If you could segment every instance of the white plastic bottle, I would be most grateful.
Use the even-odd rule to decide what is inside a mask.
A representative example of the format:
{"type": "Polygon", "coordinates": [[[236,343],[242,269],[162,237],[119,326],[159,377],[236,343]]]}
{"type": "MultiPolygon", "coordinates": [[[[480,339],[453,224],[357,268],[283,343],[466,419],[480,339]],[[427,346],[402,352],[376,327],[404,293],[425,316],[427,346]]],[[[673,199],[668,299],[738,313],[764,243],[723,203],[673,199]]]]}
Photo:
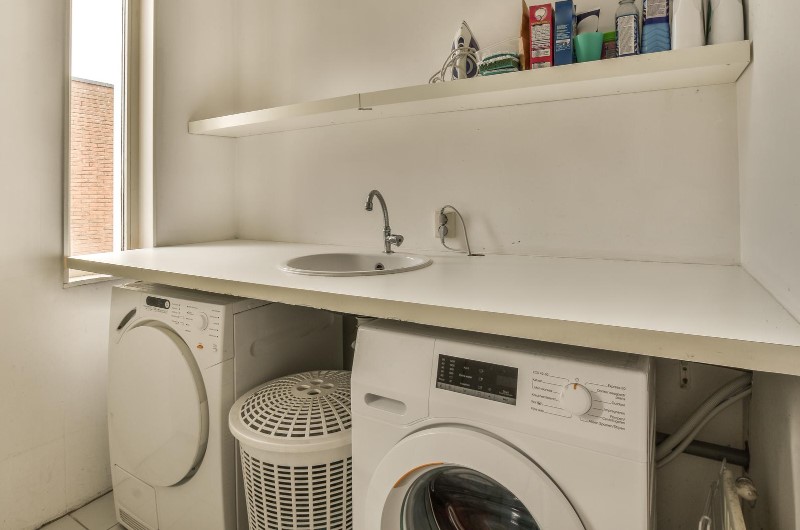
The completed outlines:
{"type": "Polygon", "coordinates": [[[744,16],[742,0],[710,0],[709,5],[710,12],[709,19],[708,44],[715,44],[738,41],[744,40],[744,16]]]}
{"type": "Polygon", "coordinates": [[[705,13],[703,0],[673,0],[673,8],[671,24],[672,36],[672,45],[673,49],[681,49],[706,45],[705,13]]]}
{"type": "Polygon", "coordinates": [[[619,6],[615,15],[615,27],[617,34],[617,57],[623,57],[631,55],[636,55],[640,53],[640,17],[638,8],[634,4],[634,0],[619,0],[619,6]]]}

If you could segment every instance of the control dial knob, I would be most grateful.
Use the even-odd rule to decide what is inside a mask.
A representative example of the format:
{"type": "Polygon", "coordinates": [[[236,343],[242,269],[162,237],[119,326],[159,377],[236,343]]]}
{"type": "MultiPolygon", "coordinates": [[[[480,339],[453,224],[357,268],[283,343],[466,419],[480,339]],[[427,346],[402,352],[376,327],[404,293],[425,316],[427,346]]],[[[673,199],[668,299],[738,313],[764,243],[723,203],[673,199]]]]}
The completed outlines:
{"type": "Polygon", "coordinates": [[[574,415],[579,416],[587,413],[592,407],[592,399],[591,394],[585,386],[577,383],[570,383],[564,387],[561,395],[560,402],[563,409],[568,411],[574,415]]]}
{"type": "Polygon", "coordinates": [[[206,313],[200,312],[195,315],[194,324],[195,329],[202,331],[207,329],[209,324],[209,319],[206,313]]]}

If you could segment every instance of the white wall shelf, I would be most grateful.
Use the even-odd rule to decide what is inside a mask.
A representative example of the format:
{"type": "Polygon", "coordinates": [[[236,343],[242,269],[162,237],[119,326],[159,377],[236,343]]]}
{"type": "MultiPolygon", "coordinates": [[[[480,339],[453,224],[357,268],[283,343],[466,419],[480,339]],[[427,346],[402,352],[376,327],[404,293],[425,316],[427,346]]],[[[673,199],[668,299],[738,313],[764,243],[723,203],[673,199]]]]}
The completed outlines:
{"type": "Polygon", "coordinates": [[[406,273],[371,277],[320,277],[295,275],[281,271],[279,265],[297,256],[328,252],[365,251],[361,249],[334,246],[238,240],[157,248],[68,258],[71,268],[183,287],[350,313],[458,329],[706,363],[744,369],[800,375],[800,324],[741,267],[690,264],[493,255],[477,258],[451,253],[431,255],[434,262],[430,267],[406,273]]]}
{"type": "Polygon", "coordinates": [[[731,83],[736,82],[751,61],[751,41],[731,43],[556,67],[432,85],[427,84],[345,96],[193,121],[189,122],[189,132],[193,134],[240,137],[393,117],[440,113],[582,98],[731,83]]]}

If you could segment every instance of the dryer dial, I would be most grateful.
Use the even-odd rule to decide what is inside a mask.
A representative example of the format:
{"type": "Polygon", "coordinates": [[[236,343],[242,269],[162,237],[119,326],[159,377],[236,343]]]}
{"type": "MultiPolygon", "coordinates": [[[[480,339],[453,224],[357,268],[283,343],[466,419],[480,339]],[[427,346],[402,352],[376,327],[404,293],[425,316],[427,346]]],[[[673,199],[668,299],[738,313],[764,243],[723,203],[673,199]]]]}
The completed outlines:
{"type": "Polygon", "coordinates": [[[209,316],[205,313],[201,312],[196,315],[194,322],[194,328],[200,331],[203,331],[207,329],[209,324],[209,316]]]}
{"type": "Polygon", "coordinates": [[[576,416],[580,416],[587,413],[592,407],[592,399],[591,394],[585,386],[577,383],[570,383],[563,388],[560,400],[562,408],[576,416]]]}

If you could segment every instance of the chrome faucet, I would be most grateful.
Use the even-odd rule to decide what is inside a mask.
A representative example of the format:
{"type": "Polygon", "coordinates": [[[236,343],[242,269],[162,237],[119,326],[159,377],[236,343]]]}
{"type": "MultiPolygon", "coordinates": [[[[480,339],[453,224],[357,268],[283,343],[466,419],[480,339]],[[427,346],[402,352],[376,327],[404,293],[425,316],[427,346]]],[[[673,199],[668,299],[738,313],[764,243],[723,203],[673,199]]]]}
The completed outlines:
{"type": "Polygon", "coordinates": [[[373,198],[377,197],[380,203],[383,212],[384,222],[384,227],[383,231],[384,239],[384,252],[388,254],[393,252],[392,245],[401,246],[404,240],[403,236],[392,234],[391,231],[386,203],[381,193],[377,190],[372,190],[369,194],[365,207],[366,211],[373,211],[373,198]]]}

